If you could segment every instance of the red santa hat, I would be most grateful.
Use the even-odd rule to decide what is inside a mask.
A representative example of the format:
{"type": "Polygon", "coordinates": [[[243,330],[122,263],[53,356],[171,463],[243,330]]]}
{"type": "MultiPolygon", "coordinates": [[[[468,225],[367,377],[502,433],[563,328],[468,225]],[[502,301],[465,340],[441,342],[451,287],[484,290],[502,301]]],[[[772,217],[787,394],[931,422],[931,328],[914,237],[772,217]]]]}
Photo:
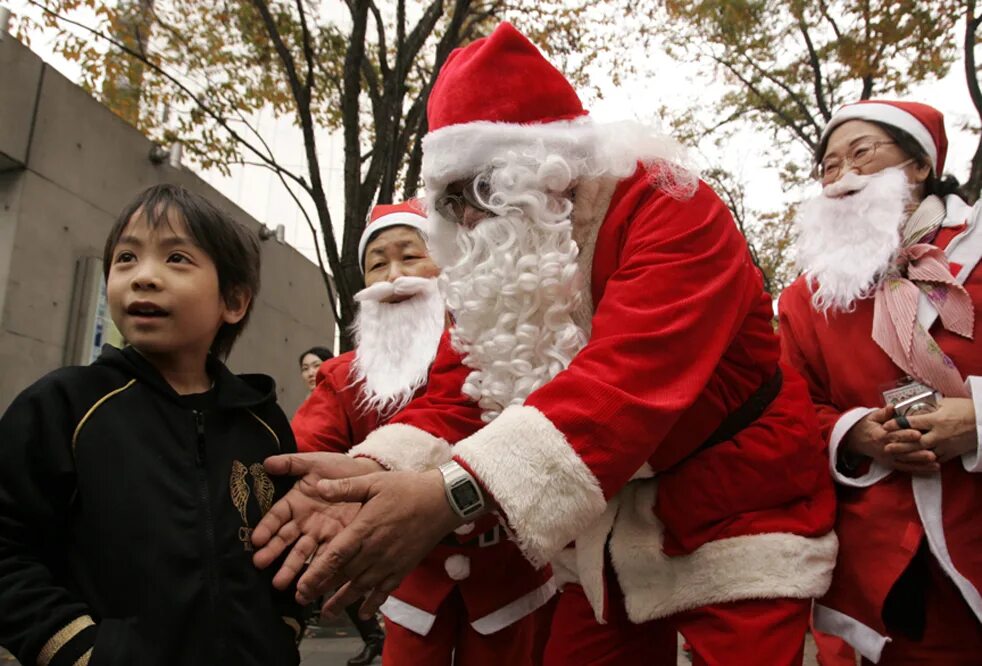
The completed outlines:
{"type": "Polygon", "coordinates": [[[425,211],[420,201],[416,199],[411,199],[405,202],[394,204],[378,204],[371,210],[369,221],[361,236],[359,244],[359,265],[364,274],[365,252],[371,238],[385,229],[396,226],[407,226],[418,230],[426,239],[429,231],[425,211]]]}
{"type": "Polygon", "coordinates": [[[931,162],[935,175],[940,176],[943,171],[948,144],[944,124],[943,114],[935,108],[922,103],[884,100],[864,100],[841,107],[831,118],[822,134],[822,144],[836,127],[849,120],[862,120],[879,122],[902,130],[911,135],[924,150],[931,162]]]}
{"type": "Polygon", "coordinates": [[[585,126],[581,119],[588,114],[573,87],[559,71],[549,63],[532,43],[509,23],[502,23],[491,34],[451,53],[434,84],[427,106],[429,132],[424,140],[423,175],[428,187],[432,189],[478,174],[487,167],[491,156],[514,147],[525,147],[540,141],[569,148],[583,139],[585,133],[576,130],[585,126]]]}

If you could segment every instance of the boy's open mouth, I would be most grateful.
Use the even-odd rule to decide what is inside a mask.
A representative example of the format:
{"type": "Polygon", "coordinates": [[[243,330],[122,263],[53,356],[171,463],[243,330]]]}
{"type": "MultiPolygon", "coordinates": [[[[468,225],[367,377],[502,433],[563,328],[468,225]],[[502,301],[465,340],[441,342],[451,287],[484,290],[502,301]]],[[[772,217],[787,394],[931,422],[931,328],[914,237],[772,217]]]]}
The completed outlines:
{"type": "Polygon", "coordinates": [[[160,317],[167,316],[168,312],[162,308],[152,303],[144,302],[137,302],[128,306],[126,311],[128,315],[143,317],[160,317]]]}

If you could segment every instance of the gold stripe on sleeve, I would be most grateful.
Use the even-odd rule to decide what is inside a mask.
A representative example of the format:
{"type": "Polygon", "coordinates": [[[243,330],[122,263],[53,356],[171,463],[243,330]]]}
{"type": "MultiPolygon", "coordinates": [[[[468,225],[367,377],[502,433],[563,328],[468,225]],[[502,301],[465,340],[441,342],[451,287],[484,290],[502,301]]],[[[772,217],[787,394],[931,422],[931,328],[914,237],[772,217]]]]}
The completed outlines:
{"type": "Polygon", "coordinates": [[[92,656],[93,648],[89,648],[74,664],[74,666],[88,666],[91,656],[92,656]]]}
{"type": "Polygon", "coordinates": [[[301,636],[302,628],[299,622],[295,618],[287,616],[283,616],[282,620],[293,629],[297,640],[299,640],[301,636]]]}
{"type": "Polygon", "coordinates": [[[43,647],[38,655],[37,660],[38,666],[48,666],[60,649],[61,649],[86,628],[95,624],[90,616],[85,615],[75,619],[52,636],[43,647]]]}

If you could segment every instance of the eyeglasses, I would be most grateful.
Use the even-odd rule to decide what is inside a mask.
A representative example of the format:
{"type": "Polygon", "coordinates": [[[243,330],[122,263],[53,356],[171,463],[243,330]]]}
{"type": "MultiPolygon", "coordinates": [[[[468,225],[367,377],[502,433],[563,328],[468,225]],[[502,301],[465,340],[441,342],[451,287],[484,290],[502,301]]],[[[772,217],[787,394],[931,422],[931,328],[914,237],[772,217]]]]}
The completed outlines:
{"type": "Polygon", "coordinates": [[[490,210],[486,204],[491,195],[491,186],[487,175],[479,175],[466,182],[455,192],[446,192],[436,200],[435,207],[438,213],[446,219],[457,224],[463,224],[465,211],[468,206],[488,215],[495,215],[494,211],[490,210]]]}
{"type": "Polygon", "coordinates": [[[835,156],[824,159],[816,165],[813,175],[823,183],[827,184],[837,179],[847,164],[855,168],[861,168],[871,163],[874,159],[879,146],[894,144],[896,142],[889,140],[881,141],[862,141],[852,146],[844,158],[835,156]]]}

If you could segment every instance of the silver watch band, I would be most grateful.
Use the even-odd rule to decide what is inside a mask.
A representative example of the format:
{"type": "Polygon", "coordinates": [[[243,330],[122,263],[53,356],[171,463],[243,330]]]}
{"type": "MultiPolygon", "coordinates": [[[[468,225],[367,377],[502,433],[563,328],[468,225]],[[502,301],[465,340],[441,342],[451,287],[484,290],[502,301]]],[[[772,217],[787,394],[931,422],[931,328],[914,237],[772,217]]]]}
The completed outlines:
{"type": "Polygon", "coordinates": [[[454,460],[440,466],[439,470],[443,476],[446,496],[451,507],[457,515],[463,518],[468,518],[481,511],[485,505],[482,491],[473,476],[454,460]]]}

